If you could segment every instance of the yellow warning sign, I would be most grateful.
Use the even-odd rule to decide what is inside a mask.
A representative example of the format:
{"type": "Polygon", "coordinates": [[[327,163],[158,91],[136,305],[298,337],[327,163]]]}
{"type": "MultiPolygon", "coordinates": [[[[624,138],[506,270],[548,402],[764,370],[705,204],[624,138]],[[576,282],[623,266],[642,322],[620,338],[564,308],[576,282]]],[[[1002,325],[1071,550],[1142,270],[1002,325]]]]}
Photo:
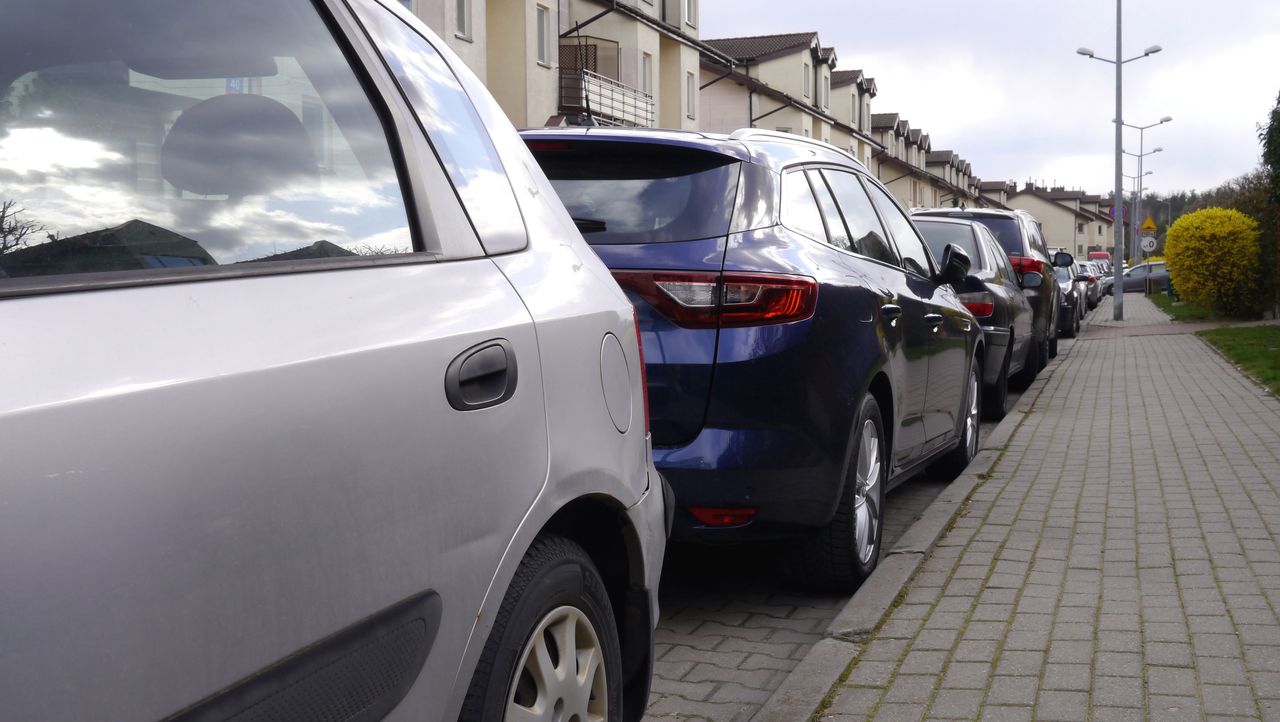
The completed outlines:
{"type": "Polygon", "coordinates": [[[1152,217],[1148,215],[1140,227],[1144,234],[1154,234],[1158,228],[1152,217]]]}

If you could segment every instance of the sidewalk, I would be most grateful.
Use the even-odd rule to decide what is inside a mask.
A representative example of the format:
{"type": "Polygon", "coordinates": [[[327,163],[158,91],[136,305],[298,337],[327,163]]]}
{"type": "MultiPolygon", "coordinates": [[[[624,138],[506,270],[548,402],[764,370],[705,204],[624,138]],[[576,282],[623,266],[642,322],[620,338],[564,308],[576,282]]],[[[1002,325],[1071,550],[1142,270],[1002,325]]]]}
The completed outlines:
{"type": "MultiPolygon", "coordinates": [[[[1084,335],[1050,377],[993,469],[949,532],[942,536],[886,621],[867,641],[824,712],[823,719],[1280,719],[1280,402],[1240,374],[1198,338],[1163,327],[1164,334],[1119,338],[1097,326],[1084,335]],[[1126,403],[1114,401],[1119,388],[1126,403]]],[[[1166,326],[1158,309],[1140,295],[1126,295],[1125,330],[1166,326]]],[[[1112,325],[1108,300],[1094,318],[1112,325]]]]}

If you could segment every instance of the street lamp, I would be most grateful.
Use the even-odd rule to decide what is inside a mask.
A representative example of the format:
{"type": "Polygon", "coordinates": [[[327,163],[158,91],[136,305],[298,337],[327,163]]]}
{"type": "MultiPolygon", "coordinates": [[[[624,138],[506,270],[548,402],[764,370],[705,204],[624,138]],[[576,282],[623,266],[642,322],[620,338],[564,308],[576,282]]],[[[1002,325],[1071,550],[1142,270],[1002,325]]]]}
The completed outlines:
{"type": "MultiPolygon", "coordinates": [[[[1118,321],[1123,319],[1123,281],[1120,275],[1124,258],[1123,221],[1121,212],[1123,197],[1123,156],[1122,139],[1123,121],[1122,90],[1122,65],[1159,52],[1163,49],[1158,45],[1149,46],[1141,56],[1127,59],[1121,59],[1123,55],[1122,42],[1122,0],[1116,0],[1116,54],[1114,60],[1098,57],[1091,49],[1082,47],[1076,51],[1080,55],[1103,62],[1109,63],[1115,66],[1115,89],[1116,93],[1114,158],[1115,166],[1114,184],[1115,204],[1115,246],[1113,259],[1114,291],[1113,318],[1118,321]]],[[[1117,403],[1122,403],[1122,399],[1117,398],[1117,403]]]]}
{"type": "MultiPolygon", "coordinates": [[[[1131,244],[1136,244],[1139,237],[1139,224],[1137,220],[1140,212],[1142,194],[1145,190],[1145,186],[1141,184],[1143,177],[1152,175],[1155,171],[1147,171],[1134,175],[1125,174],[1124,177],[1134,182],[1132,212],[1129,225],[1130,229],[1129,238],[1131,244]]],[[[1157,148],[1146,155],[1160,151],[1162,149],[1157,148]]],[[[1143,258],[1145,261],[1145,251],[1142,251],[1143,258]]],[[[1136,155],[1131,153],[1125,152],[1129,155],[1136,155]]]]}
{"type": "MultiPolygon", "coordinates": [[[[1138,239],[1138,231],[1141,224],[1141,212],[1142,202],[1141,193],[1137,192],[1134,197],[1133,212],[1130,222],[1131,230],[1130,239],[1138,239]]],[[[1143,159],[1147,156],[1163,151],[1163,147],[1156,147],[1151,151],[1144,153],[1133,153],[1126,151],[1122,151],[1127,155],[1138,158],[1139,176],[1151,175],[1152,171],[1142,172],[1143,159]]]]}
{"type": "MultiPolygon", "coordinates": [[[[1172,121],[1172,116],[1165,116],[1155,123],[1140,126],[1121,122],[1123,126],[1139,130],[1140,140],[1140,148],[1138,154],[1130,154],[1138,158],[1139,166],[1139,173],[1142,174],[1143,158],[1147,155],[1164,150],[1158,147],[1149,153],[1143,153],[1145,139],[1144,136],[1146,130],[1172,121]]],[[[1134,217],[1132,220],[1133,227],[1135,231],[1134,237],[1136,237],[1136,231],[1140,223],[1142,199],[1139,195],[1134,208],[1134,217]]]]}

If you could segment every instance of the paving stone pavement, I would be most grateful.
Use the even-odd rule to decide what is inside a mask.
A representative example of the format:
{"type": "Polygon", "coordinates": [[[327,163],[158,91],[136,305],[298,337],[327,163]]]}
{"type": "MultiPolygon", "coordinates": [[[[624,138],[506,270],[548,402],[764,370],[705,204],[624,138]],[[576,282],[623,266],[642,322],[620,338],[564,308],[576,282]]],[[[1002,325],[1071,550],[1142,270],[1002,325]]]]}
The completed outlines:
{"type": "MultiPolygon", "coordinates": [[[[883,626],[865,644],[824,714],[826,721],[865,719],[1253,719],[1280,720],[1280,400],[1242,375],[1192,335],[1148,335],[1112,338],[1089,331],[1050,378],[987,480],[976,489],[965,512],[939,541],[883,626]]],[[[1160,325],[1157,308],[1137,294],[1125,297],[1126,325],[1160,325]]],[[[1096,318],[1110,318],[1109,302],[1102,304],[1096,318]]]]}
{"type": "MultiPolygon", "coordinates": [[[[780,574],[781,561],[774,546],[709,547],[674,544],[668,550],[661,587],[662,617],[657,631],[655,669],[646,720],[748,720],[803,657],[848,600],[848,596],[818,595],[799,591],[780,574]]],[[[889,549],[946,485],[942,480],[919,478],[897,488],[887,497],[884,542],[889,549]]]]}

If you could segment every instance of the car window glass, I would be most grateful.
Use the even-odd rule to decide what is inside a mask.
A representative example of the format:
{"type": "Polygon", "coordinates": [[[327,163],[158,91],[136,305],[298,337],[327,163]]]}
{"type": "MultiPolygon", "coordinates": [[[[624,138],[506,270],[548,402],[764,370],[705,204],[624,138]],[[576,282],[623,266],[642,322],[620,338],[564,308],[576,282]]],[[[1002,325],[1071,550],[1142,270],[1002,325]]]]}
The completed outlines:
{"type": "Polygon", "coordinates": [[[400,185],[384,127],[336,41],[308,0],[166,3],[155,0],[122,0],[97,6],[109,11],[111,32],[66,32],[60,4],[30,3],[0,26],[0,55],[7,85],[0,85],[0,201],[7,229],[0,246],[0,280],[74,273],[189,269],[261,261],[303,261],[409,252],[413,246],[400,185]],[[200,28],[175,42],[172,29],[200,28]]]}
{"type": "Polygon", "coordinates": [[[524,248],[525,236],[520,211],[501,161],[486,128],[458,80],[436,49],[420,34],[391,13],[370,1],[352,3],[369,31],[441,159],[483,244],[490,249],[524,248]]]}
{"type": "Polygon", "coordinates": [[[807,174],[817,199],[827,230],[830,244],[843,250],[852,250],[852,246],[848,231],[828,188],[819,171],[810,169],[807,174]]]}
{"type": "Polygon", "coordinates": [[[816,202],[811,188],[804,173],[797,171],[786,173],[782,176],[780,220],[784,226],[813,239],[826,242],[826,235],[819,207],[816,202]]]}
{"type": "Polygon", "coordinates": [[[1130,270],[1127,274],[1133,277],[1145,277],[1149,273],[1148,267],[1144,266],[1137,266],[1130,270]]]}
{"type": "Polygon", "coordinates": [[[853,173],[825,168],[822,173],[831,188],[851,236],[853,250],[858,253],[895,266],[899,265],[898,256],[886,239],[886,234],[866,192],[853,173]]]}
{"type": "Polygon", "coordinates": [[[913,226],[902,211],[886,192],[875,184],[867,183],[868,192],[888,227],[902,259],[901,266],[927,278],[931,276],[930,253],[913,226]]]}
{"type": "Polygon", "coordinates": [[[993,260],[999,275],[1010,283],[1016,283],[1016,278],[1005,252],[985,226],[980,224],[976,224],[976,229],[986,245],[987,256],[993,260]]]}
{"type": "Polygon", "coordinates": [[[944,221],[940,222],[918,219],[916,224],[934,258],[940,260],[947,245],[956,245],[969,256],[972,270],[982,270],[985,266],[970,225],[944,221]]]}
{"type": "Polygon", "coordinates": [[[572,217],[576,220],[587,242],[594,245],[654,243],[687,241],[723,236],[728,233],[742,164],[730,156],[672,146],[630,142],[543,140],[532,138],[527,143],[572,217]]]}

